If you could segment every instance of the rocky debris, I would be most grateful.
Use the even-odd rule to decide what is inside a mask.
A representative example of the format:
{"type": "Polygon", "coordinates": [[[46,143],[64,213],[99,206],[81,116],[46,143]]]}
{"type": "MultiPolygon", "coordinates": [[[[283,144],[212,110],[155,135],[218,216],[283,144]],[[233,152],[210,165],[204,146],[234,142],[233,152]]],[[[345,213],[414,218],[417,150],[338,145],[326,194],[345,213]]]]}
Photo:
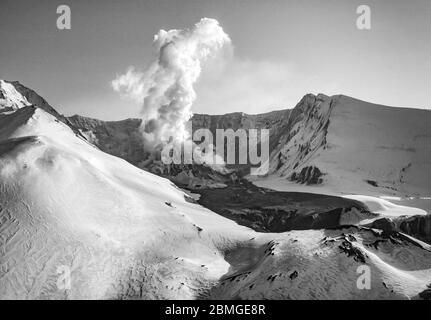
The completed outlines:
{"type": "Polygon", "coordinates": [[[323,175],[322,173],[317,167],[313,166],[309,166],[302,168],[302,169],[299,173],[295,172],[294,171],[290,177],[290,181],[295,181],[302,184],[312,185],[321,184],[323,181],[322,177],[323,175]]]}
{"type": "MultiPolygon", "coordinates": [[[[352,244],[358,240],[352,234],[341,233],[341,235],[332,238],[328,236],[324,237],[322,240],[323,245],[331,245],[341,241],[341,243],[338,247],[341,251],[347,254],[348,257],[353,256],[355,261],[365,263],[367,256],[362,252],[360,248],[359,248],[352,244]]],[[[361,228],[357,227],[351,226],[352,227],[359,230],[361,228]]]]}
{"type": "Polygon", "coordinates": [[[275,248],[279,243],[272,241],[270,241],[267,245],[266,249],[264,251],[265,256],[275,255],[274,254],[274,250],[275,248]]]}
{"type": "Polygon", "coordinates": [[[234,281],[238,282],[247,278],[251,273],[251,271],[249,271],[240,273],[230,276],[229,276],[225,278],[221,281],[221,285],[223,285],[227,283],[228,282],[234,282],[234,281]]]}
{"type": "Polygon", "coordinates": [[[378,250],[380,244],[382,243],[386,243],[389,241],[386,239],[379,239],[367,244],[364,244],[369,247],[373,247],[376,250],[378,250]]]}
{"type": "Polygon", "coordinates": [[[358,262],[365,263],[366,261],[366,255],[358,248],[353,245],[350,241],[346,240],[339,245],[340,250],[348,255],[346,256],[353,256],[354,260],[358,262]]]}
{"type": "Polygon", "coordinates": [[[204,230],[202,228],[195,224],[192,225],[197,229],[198,233],[202,232],[204,230]]]}
{"type": "Polygon", "coordinates": [[[279,275],[270,275],[269,277],[268,275],[267,281],[273,282],[277,277],[279,275]]]}

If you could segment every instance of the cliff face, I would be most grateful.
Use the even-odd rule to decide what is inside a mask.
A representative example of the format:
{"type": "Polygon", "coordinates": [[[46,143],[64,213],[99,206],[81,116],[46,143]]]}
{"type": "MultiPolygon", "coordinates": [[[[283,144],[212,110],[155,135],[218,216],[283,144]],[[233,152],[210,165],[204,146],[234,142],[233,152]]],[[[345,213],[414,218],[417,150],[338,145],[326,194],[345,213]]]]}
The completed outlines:
{"type": "MultiPolygon", "coordinates": [[[[327,141],[327,130],[329,125],[331,112],[335,98],[330,97],[320,94],[316,96],[309,94],[302,99],[292,111],[288,122],[285,126],[283,131],[279,133],[279,142],[277,146],[271,150],[270,171],[295,180],[297,175],[303,175],[302,169],[318,150],[325,148],[327,141]]],[[[300,179],[301,182],[311,184],[318,182],[308,178],[304,180],[300,179]]]]}
{"type": "Polygon", "coordinates": [[[431,244],[431,215],[427,215],[425,216],[415,216],[403,219],[399,223],[399,229],[403,232],[423,241],[431,244]]]}
{"type": "Polygon", "coordinates": [[[235,131],[239,129],[269,129],[270,133],[270,150],[274,149],[279,142],[280,134],[287,126],[289,121],[289,117],[291,113],[290,109],[276,111],[255,115],[251,115],[240,112],[221,115],[194,114],[192,120],[193,126],[193,130],[197,130],[201,128],[209,128],[215,138],[216,135],[216,129],[232,129],[235,131]]]}
{"type": "Polygon", "coordinates": [[[142,137],[140,131],[141,119],[128,119],[120,121],[103,121],[96,119],[76,115],[68,118],[70,122],[74,127],[79,128],[80,132],[85,136],[87,140],[103,151],[116,156],[120,157],[137,166],[140,166],[140,163],[148,157],[148,153],[144,149],[142,137]]]}
{"type": "MultiPolygon", "coordinates": [[[[321,181],[320,177],[324,174],[316,167],[311,177],[306,170],[301,172],[307,162],[317,150],[325,147],[327,130],[334,99],[323,95],[315,96],[308,93],[298,104],[295,108],[254,115],[245,114],[240,112],[222,115],[195,114],[192,118],[193,131],[203,128],[210,129],[215,140],[217,129],[231,129],[235,131],[239,129],[269,129],[270,173],[276,173],[290,178],[294,181],[298,175],[300,183],[314,184],[321,181]]],[[[67,119],[85,135],[87,139],[104,151],[114,155],[119,156],[138,166],[142,165],[148,156],[143,150],[140,128],[141,120],[137,119],[131,119],[107,122],[80,116],[74,116],[67,119]]],[[[241,175],[249,174],[250,165],[234,165],[229,167],[241,175]]],[[[238,155],[238,145],[236,145],[236,152],[238,155]]]]}

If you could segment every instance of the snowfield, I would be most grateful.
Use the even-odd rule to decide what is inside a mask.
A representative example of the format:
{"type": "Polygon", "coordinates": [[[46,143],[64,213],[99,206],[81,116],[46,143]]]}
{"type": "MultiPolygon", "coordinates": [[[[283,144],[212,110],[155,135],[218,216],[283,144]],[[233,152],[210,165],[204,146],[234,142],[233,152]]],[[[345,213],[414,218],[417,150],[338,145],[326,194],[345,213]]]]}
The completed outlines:
{"type": "MultiPolygon", "coordinates": [[[[399,233],[388,236],[376,229],[354,226],[349,226],[328,230],[308,230],[279,233],[257,233],[196,204],[188,195],[168,180],[142,170],[121,159],[102,152],[53,115],[33,106],[23,105],[13,111],[0,112],[0,299],[187,299],[212,298],[235,299],[418,299],[431,283],[431,250],[428,245],[399,233]],[[370,268],[371,284],[369,289],[358,289],[358,267],[365,265],[370,268]],[[70,287],[61,286],[64,269],[70,269],[70,287]]],[[[3,98],[8,95],[1,82],[3,98]]]]}

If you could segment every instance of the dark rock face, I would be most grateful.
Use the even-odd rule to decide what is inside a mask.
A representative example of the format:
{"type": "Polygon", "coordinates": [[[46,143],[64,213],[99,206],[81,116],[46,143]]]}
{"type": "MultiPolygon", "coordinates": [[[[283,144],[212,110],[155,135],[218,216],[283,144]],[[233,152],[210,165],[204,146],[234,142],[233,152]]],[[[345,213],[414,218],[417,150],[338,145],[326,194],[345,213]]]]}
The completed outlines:
{"type": "Polygon", "coordinates": [[[129,162],[137,166],[148,157],[148,153],[145,151],[141,131],[140,133],[141,119],[128,119],[120,121],[103,121],[96,119],[76,115],[68,118],[68,120],[77,128],[79,128],[89,141],[100,149],[105,152],[124,159],[129,162]]]}
{"type": "Polygon", "coordinates": [[[367,256],[358,248],[354,246],[353,246],[351,242],[347,240],[344,240],[339,246],[340,250],[345,253],[346,253],[348,257],[352,256],[354,260],[358,262],[365,263],[366,261],[367,256]]]}
{"type": "MultiPolygon", "coordinates": [[[[128,119],[120,121],[104,121],[76,115],[68,118],[68,119],[73,126],[81,130],[88,140],[105,152],[120,157],[137,166],[144,167],[149,154],[144,151],[144,146],[142,142],[141,123],[141,119],[128,119]]],[[[268,129],[270,136],[270,150],[272,150],[279,141],[277,134],[282,131],[282,127],[287,124],[291,110],[281,110],[257,115],[251,115],[240,112],[223,115],[194,114],[192,118],[193,127],[192,125],[193,132],[202,128],[206,128],[210,130],[215,140],[217,129],[231,129],[235,131],[239,129],[268,129]]],[[[241,165],[231,165],[227,167],[233,169],[240,175],[244,175],[249,173],[250,167],[249,163],[241,165]]],[[[236,158],[238,158],[240,144],[236,143],[236,158]]]]}
{"type": "MultiPolygon", "coordinates": [[[[322,95],[316,96],[308,93],[294,108],[253,115],[239,112],[222,115],[194,114],[191,120],[193,124],[192,128],[194,132],[199,129],[206,128],[210,130],[215,141],[217,129],[231,129],[235,131],[239,129],[269,129],[270,172],[277,171],[287,160],[284,155],[280,153],[280,148],[292,139],[296,137],[299,123],[307,126],[307,130],[312,132],[310,141],[296,146],[295,158],[287,161],[297,161],[297,166],[288,169],[289,174],[308,157],[314,152],[312,145],[318,148],[326,143],[326,135],[321,132],[326,132],[329,122],[329,115],[319,114],[320,104],[330,98],[322,95]]],[[[73,125],[83,131],[88,138],[103,151],[121,157],[133,164],[143,167],[142,163],[148,156],[141,152],[136,152],[136,147],[143,149],[139,144],[141,125],[141,119],[129,119],[121,121],[113,121],[109,122],[78,116],[68,118],[73,125]]],[[[300,183],[317,184],[324,182],[321,178],[322,174],[318,168],[308,167],[296,174],[300,183]]],[[[250,173],[251,163],[245,164],[228,165],[227,168],[232,169],[241,177],[250,173]]],[[[236,160],[239,158],[239,144],[236,140],[235,151],[236,160]]],[[[258,150],[260,147],[258,140],[258,150]]]]}
{"type": "Polygon", "coordinates": [[[427,243],[431,243],[431,215],[427,215],[425,216],[415,216],[407,218],[402,220],[399,225],[399,229],[403,232],[408,234],[427,243]]]}
{"type": "Polygon", "coordinates": [[[394,222],[387,218],[381,218],[381,219],[374,220],[370,226],[372,228],[379,229],[383,231],[383,236],[389,236],[393,233],[396,232],[396,225],[394,222]]]}
{"type": "Polygon", "coordinates": [[[288,120],[278,134],[279,138],[279,143],[271,150],[270,163],[270,172],[278,174],[282,176],[289,177],[298,175],[302,172],[297,172],[298,168],[303,168],[310,165],[309,162],[319,150],[324,150],[327,146],[327,134],[330,123],[330,118],[333,107],[337,102],[338,97],[329,97],[322,94],[316,95],[306,94],[291,112],[288,120]]]}
{"type": "Polygon", "coordinates": [[[375,187],[378,187],[378,185],[376,181],[370,180],[365,180],[367,183],[375,187]]]}
{"type": "Polygon", "coordinates": [[[320,184],[324,181],[321,177],[324,175],[322,173],[317,167],[313,166],[309,166],[302,168],[302,170],[298,173],[294,172],[291,176],[289,180],[298,182],[298,183],[310,185],[320,184]]]}
{"type": "MultiPolygon", "coordinates": [[[[281,136],[286,132],[288,132],[288,128],[290,125],[289,118],[292,111],[293,110],[288,109],[253,115],[239,112],[221,115],[194,114],[192,118],[193,128],[193,132],[202,128],[206,128],[210,130],[213,136],[215,145],[216,139],[216,129],[231,129],[236,132],[239,129],[246,129],[244,130],[255,129],[259,130],[264,129],[269,129],[269,152],[275,149],[280,142],[281,136]]],[[[251,164],[246,164],[229,165],[226,167],[233,169],[241,176],[247,175],[250,171],[251,164]]],[[[239,146],[236,142],[235,149],[235,158],[239,159],[239,146]]],[[[260,147],[260,134],[258,134],[258,150],[260,147]]],[[[225,161],[226,159],[226,151],[225,153],[225,161]]]]}

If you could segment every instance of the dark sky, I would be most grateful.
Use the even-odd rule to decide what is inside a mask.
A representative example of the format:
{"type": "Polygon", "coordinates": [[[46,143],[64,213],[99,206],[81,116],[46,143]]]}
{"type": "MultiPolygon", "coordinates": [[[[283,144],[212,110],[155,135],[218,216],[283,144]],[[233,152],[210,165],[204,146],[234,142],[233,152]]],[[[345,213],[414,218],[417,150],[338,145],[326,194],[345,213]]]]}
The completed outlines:
{"type": "Polygon", "coordinates": [[[90,0],[37,1],[0,0],[0,79],[17,80],[37,91],[62,113],[69,115],[76,113],[111,120],[138,116],[140,108],[136,103],[122,99],[110,88],[110,82],[132,65],[141,70],[154,58],[151,46],[153,36],[158,30],[190,27],[204,17],[215,18],[230,36],[234,47],[234,55],[222,71],[210,65],[206,66],[197,88],[198,99],[193,108],[193,112],[220,113],[239,111],[254,113],[283,108],[292,108],[305,93],[345,94],[361,99],[382,104],[408,107],[431,108],[429,93],[431,86],[431,0],[404,1],[400,0],[359,1],[337,0],[267,0],[156,0],[90,0]],[[372,28],[368,32],[356,29],[356,7],[364,3],[371,7],[372,28]],[[69,5],[72,11],[72,29],[60,31],[56,27],[56,7],[61,4],[69,5]]]}

